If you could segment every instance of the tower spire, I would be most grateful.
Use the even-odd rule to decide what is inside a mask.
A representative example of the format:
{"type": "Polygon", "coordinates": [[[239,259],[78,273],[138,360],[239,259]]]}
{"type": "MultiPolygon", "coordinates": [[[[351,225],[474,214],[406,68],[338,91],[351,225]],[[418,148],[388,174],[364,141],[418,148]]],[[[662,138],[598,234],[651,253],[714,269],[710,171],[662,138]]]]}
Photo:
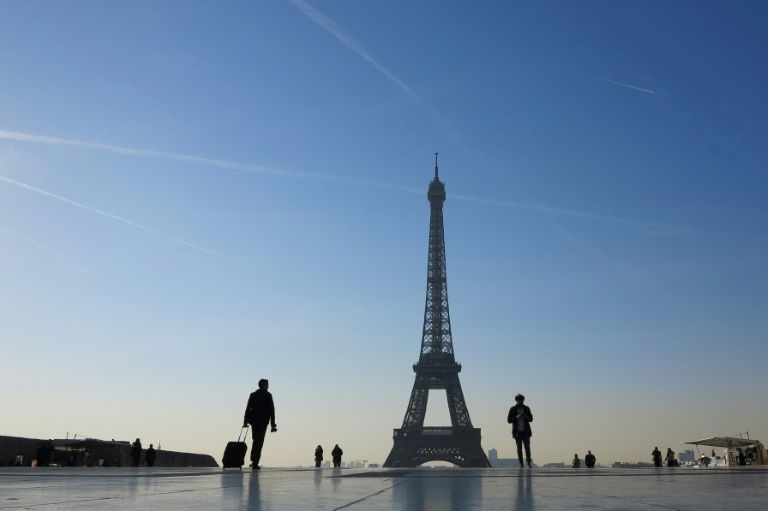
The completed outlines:
{"type": "Polygon", "coordinates": [[[439,169],[438,162],[438,152],[436,152],[434,153],[435,157],[435,180],[439,179],[438,178],[438,173],[439,169]]]}

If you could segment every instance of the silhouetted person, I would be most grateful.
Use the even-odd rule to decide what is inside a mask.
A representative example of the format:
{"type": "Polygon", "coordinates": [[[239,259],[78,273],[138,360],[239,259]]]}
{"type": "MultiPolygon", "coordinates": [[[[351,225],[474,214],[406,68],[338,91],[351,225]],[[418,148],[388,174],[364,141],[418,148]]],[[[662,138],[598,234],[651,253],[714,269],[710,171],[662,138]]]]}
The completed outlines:
{"type": "Polygon", "coordinates": [[[574,453],[574,458],[572,461],[572,468],[580,468],[581,466],[581,461],[579,458],[577,452],[575,455],[574,453]]]}
{"type": "Polygon", "coordinates": [[[52,456],[54,449],[53,441],[49,439],[41,443],[36,452],[37,466],[49,466],[52,456]]]}
{"type": "Polygon", "coordinates": [[[746,461],[746,457],[743,450],[740,447],[738,450],[737,460],[737,464],[742,466],[747,464],[746,461]]]}
{"type": "Polygon", "coordinates": [[[662,457],[661,453],[658,448],[659,447],[655,447],[651,454],[652,454],[652,456],[653,462],[655,467],[661,467],[662,465],[662,457]]]}
{"type": "Polygon", "coordinates": [[[532,435],[532,430],[530,424],[533,420],[533,417],[530,408],[524,404],[525,397],[521,394],[517,394],[515,397],[516,404],[511,407],[509,411],[507,421],[514,426],[512,432],[516,442],[519,465],[523,468],[523,446],[525,450],[526,459],[529,469],[531,466],[530,439],[532,435]]]}
{"type": "Polygon", "coordinates": [[[142,451],[142,446],[139,438],[138,437],[132,445],[130,453],[131,454],[132,462],[131,467],[139,467],[141,455],[142,451]]]}
{"type": "Polygon", "coordinates": [[[315,467],[317,468],[321,467],[321,464],[323,460],[323,451],[322,446],[318,445],[315,450],[314,458],[315,460],[315,467]]]}
{"type": "Polygon", "coordinates": [[[148,468],[149,467],[153,467],[156,457],[156,451],[151,443],[149,447],[146,451],[145,456],[145,460],[148,468]]]}
{"type": "Polygon", "coordinates": [[[332,451],[332,457],[333,465],[336,469],[341,467],[341,461],[343,453],[343,451],[339,446],[337,443],[332,451]]]}
{"type": "Polygon", "coordinates": [[[585,464],[587,468],[592,468],[594,467],[596,462],[596,458],[591,452],[591,450],[588,450],[588,454],[584,457],[585,464]]]}
{"type": "Polygon", "coordinates": [[[244,415],[244,427],[250,424],[252,433],[253,443],[251,454],[252,468],[258,470],[265,436],[268,425],[271,423],[271,430],[273,433],[277,431],[275,420],[275,413],[272,395],[268,391],[268,380],[262,379],[258,382],[259,389],[252,393],[251,392],[244,415]]]}
{"type": "Polygon", "coordinates": [[[668,468],[669,467],[674,467],[675,465],[675,452],[670,448],[668,448],[666,453],[665,460],[668,468]]]}

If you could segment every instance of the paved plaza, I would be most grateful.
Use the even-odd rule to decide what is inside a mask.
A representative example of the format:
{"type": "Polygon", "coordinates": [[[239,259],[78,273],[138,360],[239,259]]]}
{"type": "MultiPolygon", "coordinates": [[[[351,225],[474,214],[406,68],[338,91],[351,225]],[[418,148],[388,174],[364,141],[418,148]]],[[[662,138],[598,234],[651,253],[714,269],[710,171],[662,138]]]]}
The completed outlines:
{"type": "Polygon", "coordinates": [[[510,511],[572,509],[638,510],[651,509],[688,510],[755,510],[768,508],[768,470],[733,469],[581,470],[456,469],[366,470],[265,469],[259,472],[213,469],[175,469],[1,468],[0,473],[0,509],[126,510],[131,509],[192,510],[404,510],[506,510],[510,511]]]}

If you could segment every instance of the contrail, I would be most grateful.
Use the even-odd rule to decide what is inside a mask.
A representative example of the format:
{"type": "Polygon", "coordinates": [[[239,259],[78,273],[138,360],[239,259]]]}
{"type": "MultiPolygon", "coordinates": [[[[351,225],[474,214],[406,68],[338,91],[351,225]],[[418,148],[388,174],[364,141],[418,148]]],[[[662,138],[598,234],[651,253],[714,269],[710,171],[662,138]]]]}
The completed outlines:
{"type": "Polygon", "coordinates": [[[342,184],[363,186],[412,193],[422,193],[422,191],[406,186],[370,180],[329,175],[322,175],[306,172],[261,165],[250,164],[229,160],[209,158],[170,152],[128,147],[81,140],[11,131],[0,130],[0,140],[78,148],[129,156],[154,158],[181,162],[253,173],[342,184]]]}
{"type": "MultiPolygon", "coordinates": [[[[199,165],[298,179],[374,188],[419,195],[423,195],[424,191],[419,188],[371,180],[329,175],[321,175],[313,173],[245,163],[235,161],[209,158],[170,152],[127,147],[88,141],[11,131],[0,130],[0,140],[4,140],[78,148],[131,156],[155,158],[179,161],[199,165]]],[[[456,200],[479,203],[500,207],[526,210],[605,222],[623,224],[662,230],[666,232],[677,232],[685,227],[654,224],[623,218],[528,203],[455,194],[447,195],[456,200]]],[[[166,237],[174,237],[159,233],[166,237]]]]}
{"type": "Polygon", "coordinates": [[[615,81],[605,78],[587,74],[583,75],[589,78],[607,83],[616,85],[646,93],[655,94],[656,92],[652,90],[639,87],[629,84],[615,81]]]}
{"type": "Polygon", "coordinates": [[[254,269],[253,265],[201,246],[186,240],[138,223],[121,216],[96,208],[78,202],[48,191],[16,180],[5,176],[0,176],[0,181],[4,182],[23,189],[63,202],[70,205],[117,221],[131,226],[135,228],[149,232],[206,254],[254,269]]]}
{"type": "Polygon", "coordinates": [[[410,87],[379,62],[352,36],[345,31],[331,19],[326,16],[309,4],[303,0],[288,0],[305,15],[336,38],[345,46],[367,62],[416,101],[422,103],[423,101],[410,87]]]}
{"type": "Polygon", "coordinates": [[[329,33],[350,50],[356,54],[404,92],[438,123],[456,145],[466,151],[470,150],[455,129],[433,108],[407,84],[371,55],[369,51],[357,40],[334,21],[303,0],[288,0],[308,18],[329,33]]]}
{"type": "Polygon", "coordinates": [[[578,249],[582,251],[614,270],[628,278],[642,284],[648,284],[647,280],[636,274],[628,270],[624,267],[611,260],[595,249],[587,245],[561,229],[554,222],[550,215],[546,215],[549,226],[563,239],[578,249]]]}
{"type": "Polygon", "coordinates": [[[580,211],[522,202],[505,200],[500,200],[449,193],[448,197],[459,200],[503,207],[508,208],[521,209],[538,212],[546,214],[553,214],[603,222],[622,224],[645,228],[657,229],[661,232],[667,232],[671,236],[676,232],[688,229],[681,226],[667,225],[667,226],[640,221],[627,218],[609,216],[580,211]]]}
{"type": "Polygon", "coordinates": [[[37,241],[12,230],[0,224],[0,230],[17,239],[31,245],[60,259],[66,262],[81,272],[95,279],[103,282],[103,280],[86,268],[74,261],[57,250],[37,241]]]}

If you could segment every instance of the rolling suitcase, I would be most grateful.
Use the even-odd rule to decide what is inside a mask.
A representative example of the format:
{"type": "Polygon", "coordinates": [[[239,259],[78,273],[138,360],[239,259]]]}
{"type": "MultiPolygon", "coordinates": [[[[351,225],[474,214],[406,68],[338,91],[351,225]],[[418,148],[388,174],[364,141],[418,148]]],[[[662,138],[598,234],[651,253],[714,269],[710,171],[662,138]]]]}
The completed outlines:
{"type": "Polygon", "coordinates": [[[227,444],[223,455],[222,462],[223,469],[232,468],[237,468],[241,469],[245,462],[245,457],[247,450],[246,440],[248,428],[242,428],[238,436],[238,440],[229,442],[227,444]],[[240,437],[242,434],[242,442],[240,437]]]}

